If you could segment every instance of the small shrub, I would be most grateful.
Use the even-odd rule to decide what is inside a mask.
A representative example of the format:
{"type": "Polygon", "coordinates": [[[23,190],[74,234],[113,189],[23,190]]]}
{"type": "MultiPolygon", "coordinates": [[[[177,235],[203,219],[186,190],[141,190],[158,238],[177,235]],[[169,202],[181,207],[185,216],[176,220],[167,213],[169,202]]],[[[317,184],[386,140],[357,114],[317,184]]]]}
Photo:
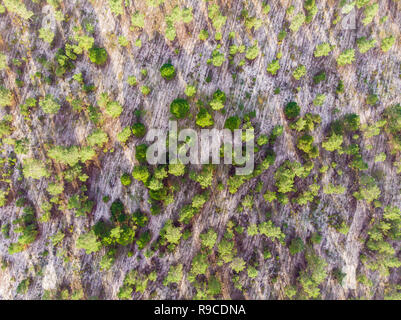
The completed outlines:
{"type": "Polygon", "coordinates": [[[40,99],[39,104],[44,112],[47,114],[55,114],[59,111],[60,107],[61,107],[59,103],[51,94],[47,94],[44,98],[40,99]]]}
{"type": "Polygon", "coordinates": [[[122,143],[126,143],[129,138],[131,135],[131,128],[128,126],[121,131],[121,132],[117,134],[117,140],[122,143]]]}
{"type": "Polygon", "coordinates": [[[12,92],[6,88],[0,85],[0,107],[2,107],[11,106],[13,97],[12,92]]]}
{"type": "Polygon", "coordinates": [[[147,160],[147,152],[148,146],[145,144],[140,144],[135,147],[135,156],[137,160],[141,163],[145,163],[147,160]]]}
{"type": "Polygon", "coordinates": [[[198,37],[200,39],[198,40],[205,41],[209,38],[209,34],[207,30],[201,30],[198,37]]]}
{"type": "Polygon", "coordinates": [[[301,65],[297,67],[293,72],[293,77],[297,80],[298,80],[306,74],[306,67],[303,65],[301,65]]]}
{"type": "Polygon", "coordinates": [[[222,91],[219,89],[218,89],[214,92],[212,101],[210,102],[210,106],[211,106],[213,110],[219,110],[223,108],[226,101],[226,94],[222,91]]]}
{"type": "Polygon", "coordinates": [[[317,94],[314,100],[313,99],[313,104],[316,106],[322,106],[324,104],[326,97],[324,94],[317,94]]]}
{"type": "Polygon", "coordinates": [[[160,72],[162,77],[167,80],[171,80],[176,76],[176,72],[174,67],[172,64],[168,63],[166,63],[160,68],[160,72]]]}
{"type": "Polygon", "coordinates": [[[101,246],[101,242],[98,241],[94,231],[90,231],[89,233],[83,234],[77,239],[76,246],[79,249],[84,249],[86,253],[87,254],[91,254],[92,252],[96,252],[100,250],[101,246]]]}
{"type": "Polygon", "coordinates": [[[305,245],[301,238],[296,238],[291,241],[291,243],[289,249],[291,255],[294,255],[301,252],[305,249],[305,245]]]}
{"type": "Polygon", "coordinates": [[[127,82],[130,86],[134,86],[137,85],[137,78],[135,76],[131,75],[132,76],[128,76],[127,81],[127,82]]]}
{"type": "Polygon", "coordinates": [[[121,177],[120,179],[122,184],[122,185],[127,186],[129,186],[132,182],[131,177],[132,176],[126,173],[124,173],[121,177]]]}
{"type": "Polygon", "coordinates": [[[355,59],[355,50],[353,49],[346,49],[341,53],[337,59],[337,62],[338,66],[344,66],[348,64],[352,64],[352,63],[355,59]]]}
{"type": "Polygon", "coordinates": [[[279,60],[277,59],[273,60],[267,67],[267,72],[271,73],[272,75],[276,75],[278,70],[280,69],[280,67],[279,60]]]}
{"type": "Polygon", "coordinates": [[[328,56],[329,54],[332,50],[332,46],[330,44],[326,43],[321,43],[323,44],[320,44],[315,48],[314,55],[316,57],[328,56]]]}
{"type": "Polygon", "coordinates": [[[87,137],[87,141],[89,146],[97,146],[101,147],[106,143],[108,142],[108,138],[107,133],[106,133],[100,129],[96,129],[87,137]]]}
{"type": "Polygon", "coordinates": [[[257,42],[255,45],[250,47],[247,49],[245,57],[249,60],[253,60],[257,58],[259,54],[259,48],[257,44],[257,42]]]}
{"type": "Polygon", "coordinates": [[[148,168],[145,166],[135,166],[133,170],[132,175],[136,180],[141,181],[144,183],[146,183],[150,175],[148,168]]]}
{"type": "Polygon", "coordinates": [[[135,137],[140,138],[144,137],[146,133],[146,128],[144,124],[137,122],[139,123],[135,123],[132,127],[132,132],[135,137]]]}
{"type": "Polygon", "coordinates": [[[366,102],[367,104],[372,106],[376,104],[378,101],[379,100],[377,95],[375,94],[370,94],[367,98],[366,102]]]}
{"type": "Polygon", "coordinates": [[[306,17],[304,14],[305,13],[298,13],[292,20],[290,25],[289,28],[294,33],[298,31],[300,27],[304,24],[306,17]]]}
{"type": "Polygon", "coordinates": [[[97,65],[104,65],[106,62],[108,58],[108,55],[105,49],[103,48],[94,47],[89,50],[89,57],[91,62],[96,64],[97,65]]]}
{"type": "Polygon", "coordinates": [[[291,101],[285,106],[284,111],[285,116],[290,120],[294,119],[299,116],[300,112],[300,108],[296,102],[291,101]]]}
{"type": "Polygon", "coordinates": [[[187,100],[178,98],[173,101],[170,106],[170,112],[178,119],[182,119],[186,117],[190,109],[190,108],[189,104],[187,100]]]}
{"type": "Polygon", "coordinates": [[[131,20],[131,24],[135,27],[140,28],[144,28],[145,22],[145,18],[144,14],[143,14],[138,11],[137,11],[132,15],[131,20]]]}
{"type": "Polygon", "coordinates": [[[116,101],[111,101],[109,102],[108,102],[105,109],[106,109],[106,114],[113,118],[116,118],[120,116],[123,110],[123,107],[116,101]]]}
{"type": "Polygon", "coordinates": [[[388,37],[383,39],[381,43],[381,50],[384,52],[386,52],[390,50],[394,44],[395,42],[395,37],[392,35],[388,37]]]}
{"type": "Polygon", "coordinates": [[[326,80],[326,73],[323,71],[317,74],[313,77],[314,84],[319,84],[321,82],[326,80]]]}
{"type": "Polygon", "coordinates": [[[201,127],[207,127],[213,125],[214,123],[212,116],[207,110],[206,108],[200,108],[200,110],[197,115],[196,118],[196,124],[200,126],[201,127]]]}
{"type": "Polygon", "coordinates": [[[240,128],[241,123],[241,119],[237,116],[232,116],[228,118],[227,118],[224,125],[224,128],[226,128],[232,131],[233,131],[240,128]]]}
{"type": "Polygon", "coordinates": [[[53,40],[55,35],[54,34],[49,28],[42,28],[40,29],[39,30],[39,38],[50,44],[51,44],[53,40]]]}
{"type": "Polygon", "coordinates": [[[364,54],[365,53],[375,46],[376,42],[376,40],[375,39],[367,40],[367,38],[366,37],[362,37],[357,39],[357,45],[360,52],[360,53],[364,54]]]}
{"type": "Polygon", "coordinates": [[[24,161],[23,170],[23,174],[25,178],[29,178],[30,177],[34,179],[40,179],[43,177],[49,177],[50,175],[49,170],[48,172],[47,167],[44,162],[36,159],[27,159],[24,161]]]}
{"type": "Polygon", "coordinates": [[[0,70],[3,70],[7,68],[7,56],[5,54],[1,53],[0,54],[0,70]]]}
{"type": "Polygon", "coordinates": [[[196,91],[196,87],[192,85],[188,85],[185,90],[185,92],[186,96],[191,97],[195,95],[197,90],[196,91]]]}
{"type": "Polygon", "coordinates": [[[151,88],[145,85],[143,86],[141,86],[140,90],[143,95],[146,96],[150,94],[151,92],[151,88]]]}

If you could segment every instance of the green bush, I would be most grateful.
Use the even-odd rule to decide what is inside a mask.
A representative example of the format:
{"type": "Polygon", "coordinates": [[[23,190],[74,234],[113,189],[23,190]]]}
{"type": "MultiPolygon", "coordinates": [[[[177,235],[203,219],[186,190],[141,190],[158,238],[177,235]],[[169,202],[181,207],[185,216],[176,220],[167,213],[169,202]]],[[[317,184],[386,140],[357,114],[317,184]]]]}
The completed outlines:
{"type": "Polygon", "coordinates": [[[213,179],[214,170],[213,165],[204,165],[200,173],[197,174],[196,172],[192,171],[190,174],[190,178],[200,184],[202,189],[208,188],[212,183],[213,179]]]}
{"type": "Polygon", "coordinates": [[[200,238],[201,240],[202,246],[209,249],[213,249],[217,240],[217,234],[214,229],[211,228],[205,233],[200,234],[200,238]]]}
{"type": "Polygon", "coordinates": [[[161,232],[162,235],[165,240],[169,243],[173,245],[177,245],[180,241],[182,236],[182,228],[180,227],[175,227],[170,219],[165,224],[161,232]]]}
{"type": "Polygon", "coordinates": [[[106,62],[108,58],[108,55],[105,49],[103,48],[94,47],[89,50],[89,57],[91,62],[96,64],[97,65],[104,65],[106,62]]]}
{"type": "Polygon", "coordinates": [[[187,85],[189,86],[186,86],[185,93],[187,97],[191,97],[195,95],[197,90],[195,86],[191,85],[187,85]]]}
{"type": "Polygon", "coordinates": [[[378,187],[374,178],[367,175],[362,175],[360,178],[360,188],[358,192],[354,192],[353,196],[358,200],[364,200],[368,203],[370,203],[375,200],[379,198],[381,194],[381,191],[379,187],[378,187]]]}
{"type": "Polygon", "coordinates": [[[263,134],[259,136],[257,140],[257,144],[260,146],[266,145],[269,141],[269,137],[267,135],[263,135],[263,134]]]}
{"type": "Polygon", "coordinates": [[[299,149],[308,154],[309,153],[312,151],[312,145],[314,140],[313,137],[307,134],[305,134],[299,138],[297,144],[298,149],[299,149]]]}
{"type": "Polygon", "coordinates": [[[148,168],[145,166],[135,166],[133,170],[132,175],[136,180],[141,181],[144,183],[146,183],[150,175],[148,168]]]}
{"type": "Polygon", "coordinates": [[[277,59],[274,60],[270,63],[269,64],[267,67],[267,72],[271,73],[272,75],[276,75],[278,71],[280,68],[279,60],[277,59]]]}
{"type": "Polygon", "coordinates": [[[297,67],[293,72],[293,77],[297,80],[298,80],[306,74],[306,67],[303,65],[301,65],[297,67]]]}
{"type": "Polygon", "coordinates": [[[296,191],[294,187],[294,180],[296,176],[302,178],[306,177],[309,173],[307,168],[303,167],[300,163],[296,162],[291,162],[287,159],[276,171],[274,176],[275,180],[275,184],[277,188],[279,193],[286,193],[296,191]]]}
{"type": "Polygon", "coordinates": [[[224,54],[219,51],[220,50],[214,49],[216,50],[213,50],[211,58],[209,61],[216,67],[220,67],[224,62],[225,61],[225,57],[224,54]]]}
{"type": "Polygon", "coordinates": [[[50,44],[51,44],[54,38],[55,34],[48,28],[43,28],[39,29],[39,38],[50,44]]]}
{"type": "Polygon", "coordinates": [[[145,22],[145,18],[144,14],[143,14],[138,11],[136,11],[131,17],[131,22],[134,27],[143,28],[144,28],[145,22]]]}
{"type": "Polygon", "coordinates": [[[47,114],[56,114],[59,110],[61,106],[60,106],[59,102],[55,99],[53,95],[49,94],[48,93],[45,97],[40,99],[39,104],[44,112],[47,114]]]}
{"type": "Polygon", "coordinates": [[[160,68],[160,72],[162,77],[167,80],[171,80],[176,76],[176,72],[174,67],[172,64],[168,63],[166,63],[160,68]]]}
{"type": "Polygon", "coordinates": [[[131,177],[132,176],[127,173],[124,173],[121,177],[120,179],[122,184],[122,185],[127,186],[129,186],[132,182],[131,177]]]}
{"type": "Polygon", "coordinates": [[[230,266],[232,270],[238,273],[245,269],[246,264],[244,260],[243,259],[239,257],[235,257],[231,263],[230,266]]]}
{"type": "Polygon", "coordinates": [[[330,52],[331,52],[333,48],[332,47],[329,43],[323,43],[321,44],[320,44],[315,48],[314,55],[316,57],[328,56],[330,52]]]}
{"type": "Polygon", "coordinates": [[[7,56],[5,54],[1,53],[0,54],[0,70],[3,70],[7,68],[7,56]]]}
{"type": "Polygon", "coordinates": [[[317,106],[322,106],[324,104],[326,97],[324,94],[317,94],[314,100],[313,101],[314,105],[317,106]]]}
{"type": "Polygon", "coordinates": [[[185,205],[180,211],[180,213],[178,221],[185,224],[188,224],[192,218],[197,212],[197,210],[190,205],[185,205]]]}
{"type": "Polygon", "coordinates": [[[179,264],[175,266],[171,265],[168,273],[166,277],[163,282],[164,287],[165,286],[168,286],[169,284],[174,283],[179,284],[181,281],[183,274],[183,265],[181,264],[179,264]]]}
{"type": "Polygon", "coordinates": [[[6,88],[2,86],[0,86],[0,107],[4,107],[11,106],[11,104],[13,100],[13,96],[11,92],[11,91],[6,88]]]}
{"type": "Polygon", "coordinates": [[[314,84],[319,84],[321,82],[326,80],[326,73],[323,71],[320,72],[313,77],[314,84]]]}
{"type": "Polygon", "coordinates": [[[225,24],[227,19],[227,17],[222,15],[219,7],[217,4],[213,4],[208,7],[208,17],[212,20],[212,24],[215,29],[219,32],[225,24]]]}
{"type": "Polygon", "coordinates": [[[51,176],[44,162],[36,159],[27,159],[24,161],[23,168],[23,174],[25,178],[29,178],[30,177],[34,179],[40,179],[43,177],[47,177],[51,176]]]}
{"type": "Polygon", "coordinates": [[[360,126],[360,119],[359,115],[355,114],[347,114],[344,118],[344,126],[346,130],[351,131],[355,131],[359,130],[360,126]]]}
{"type": "Polygon", "coordinates": [[[224,128],[226,128],[232,131],[233,131],[240,128],[241,123],[241,119],[237,116],[232,116],[228,118],[227,118],[224,125],[224,128]]]}
{"type": "Polygon", "coordinates": [[[323,192],[324,194],[333,195],[331,194],[339,195],[343,194],[346,192],[346,188],[344,186],[340,185],[335,185],[331,183],[329,183],[323,187],[323,192]]]}
{"type": "Polygon", "coordinates": [[[129,138],[130,138],[131,134],[131,128],[128,126],[121,131],[121,132],[117,134],[117,140],[122,143],[126,143],[129,138]]]}
{"type": "Polygon", "coordinates": [[[317,298],[320,294],[320,290],[318,287],[327,277],[327,273],[326,268],[328,264],[325,260],[313,253],[306,254],[307,265],[306,269],[301,271],[298,280],[304,292],[308,298],[317,298]]]}
{"type": "Polygon", "coordinates": [[[366,16],[362,20],[363,25],[365,26],[372,22],[374,17],[377,13],[379,9],[379,4],[377,3],[373,3],[365,8],[364,12],[364,16],[366,16]]]}
{"type": "Polygon", "coordinates": [[[146,133],[146,128],[144,124],[137,122],[139,123],[135,123],[132,127],[132,132],[135,137],[140,138],[144,137],[146,133]]]}
{"type": "Polygon", "coordinates": [[[109,101],[106,106],[106,114],[113,118],[116,118],[120,116],[123,110],[123,107],[116,101],[109,101]]]}
{"type": "Polygon", "coordinates": [[[89,146],[97,146],[101,147],[106,143],[108,142],[108,138],[107,133],[106,133],[100,129],[96,129],[87,137],[87,141],[89,146]]]}
{"type": "Polygon", "coordinates": [[[296,102],[291,101],[285,106],[284,111],[285,116],[290,120],[294,119],[299,116],[300,112],[300,108],[296,102]]]}
{"type": "Polygon", "coordinates": [[[305,245],[301,238],[296,238],[292,240],[290,246],[289,245],[289,250],[291,255],[294,255],[301,252],[305,249],[305,245]]]}
{"type": "Polygon", "coordinates": [[[170,108],[170,112],[178,119],[182,119],[186,117],[190,109],[190,106],[187,100],[179,98],[177,98],[171,103],[170,108]]]}
{"type": "Polygon", "coordinates": [[[204,29],[205,30],[201,30],[199,33],[199,37],[198,35],[199,40],[204,41],[206,41],[209,37],[209,33],[208,31],[204,29]]]}
{"type": "Polygon", "coordinates": [[[24,3],[18,0],[3,0],[3,3],[9,12],[17,14],[17,15],[26,20],[30,19],[35,14],[31,11],[27,9],[24,3]]]}
{"type": "Polygon", "coordinates": [[[168,169],[169,167],[169,174],[171,174],[175,176],[183,176],[185,173],[185,165],[181,163],[175,163],[177,164],[170,163],[168,169]]]}
{"type": "Polygon", "coordinates": [[[355,59],[355,50],[353,49],[346,49],[341,53],[337,59],[337,62],[338,66],[344,66],[348,64],[352,64],[352,63],[355,59]]]}
{"type": "Polygon", "coordinates": [[[248,48],[245,55],[246,59],[251,60],[253,60],[257,58],[260,52],[259,49],[257,42],[255,45],[248,48]]]}
{"type": "Polygon", "coordinates": [[[108,3],[110,7],[111,12],[118,16],[118,15],[122,15],[124,11],[124,6],[123,8],[122,0],[108,0],[108,3]]]}
{"type": "Polygon", "coordinates": [[[131,75],[132,76],[128,76],[127,81],[127,82],[130,86],[134,86],[137,85],[137,78],[135,76],[131,75]]]}
{"type": "Polygon", "coordinates": [[[370,94],[367,98],[366,102],[367,104],[372,106],[376,104],[378,101],[378,96],[375,94],[370,94]]]}
{"type": "Polygon", "coordinates": [[[198,113],[196,117],[196,124],[200,126],[201,127],[207,127],[213,125],[214,123],[212,116],[207,110],[207,109],[202,107],[198,113]]]}
{"type": "Polygon", "coordinates": [[[356,0],[356,5],[358,9],[363,7],[369,3],[371,1],[369,0],[356,0]]]}
{"type": "Polygon", "coordinates": [[[100,250],[101,246],[101,242],[98,241],[96,236],[93,230],[90,231],[90,232],[83,234],[77,239],[76,246],[79,249],[84,249],[86,253],[87,254],[91,254],[92,252],[96,252],[100,250]]]}
{"type": "Polygon", "coordinates": [[[343,141],[343,137],[342,135],[338,135],[334,133],[329,137],[322,143],[322,147],[328,151],[332,152],[336,150],[341,150],[343,141]]]}
{"type": "Polygon", "coordinates": [[[141,86],[140,89],[141,93],[145,96],[149,95],[151,92],[151,88],[145,85],[143,86],[141,86]]]}
{"type": "Polygon", "coordinates": [[[300,12],[302,13],[298,13],[292,20],[289,27],[290,30],[295,33],[296,32],[298,31],[300,27],[304,24],[306,17],[304,14],[305,13],[300,12]]]}
{"type": "Polygon", "coordinates": [[[213,110],[219,110],[223,108],[226,101],[226,96],[224,92],[219,89],[218,89],[214,92],[212,101],[210,102],[210,106],[211,106],[213,110]]]}
{"type": "Polygon", "coordinates": [[[218,251],[219,257],[224,263],[228,263],[232,261],[236,252],[236,251],[234,248],[234,243],[235,242],[224,239],[222,239],[220,243],[218,245],[218,251]]]}
{"type": "Polygon", "coordinates": [[[381,43],[381,50],[384,52],[386,52],[390,50],[394,44],[395,42],[395,37],[392,35],[388,37],[383,39],[381,43]]]}
{"type": "Polygon", "coordinates": [[[276,239],[280,241],[283,241],[285,237],[284,233],[281,231],[280,227],[276,227],[270,219],[269,221],[260,223],[258,227],[259,229],[259,234],[263,235],[269,238],[273,241],[276,239]]]}
{"type": "Polygon", "coordinates": [[[361,54],[365,53],[369,50],[375,46],[376,42],[376,40],[375,39],[367,40],[367,38],[365,37],[360,37],[362,38],[358,38],[356,42],[359,50],[361,54]]]}
{"type": "Polygon", "coordinates": [[[147,160],[147,155],[146,155],[148,147],[146,144],[140,144],[135,147],[135,156],[137,160],[141,163],[145,163],[147,160]]]}

